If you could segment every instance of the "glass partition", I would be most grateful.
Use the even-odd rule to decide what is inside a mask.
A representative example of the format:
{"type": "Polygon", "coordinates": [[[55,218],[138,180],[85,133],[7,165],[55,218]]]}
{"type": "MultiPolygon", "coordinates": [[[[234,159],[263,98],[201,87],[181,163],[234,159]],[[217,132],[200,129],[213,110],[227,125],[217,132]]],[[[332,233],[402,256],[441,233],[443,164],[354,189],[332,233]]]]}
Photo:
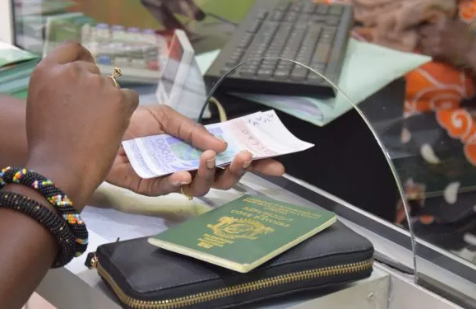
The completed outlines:
{"type": "MultiPolygon", "coordinates": [[[[232,68],[217,80],[211,89],[197,119],[201,122],[207,106],[213,100],[217,101],[214,96],[219,92],[221,83],[226,79],[240,79],[242,75],[250,66],[258,68],[266,63],[271,63],[275,66],[289,66],[291,70],[303,70],[306,80],[316,81],[330,85],[335,93],[335,97],[325,98],[298,97],[291,94],[287,96],[275,96],[262,94],[240,93],[232,93],[235,96],[259,103],[270,109],[275,109],[299,118],[304,122],[324,124],[324,120],[332,115],[339,116],[351,110],[355,110],[368,129],[367,134],[372,136],[387,164],[387,168],[391,173],[394,179],[394,185],[400,197],[396,203],[396,217],[402,220],[398,224],[402,225],[408,229],[411,235],[411,249],[416,253],[416,245],[411,222],[405,223],[405,219],[411,218],[411,209],[405,194],[405,189],[394,161],[386,143],[381,137],[382,129],[378,123],[382,116],[374,107],[362,106],[358,104],[367,95],[355,89],[359,88],[368,87],[369,89],[377,89],[386,86],[385,81],[379,81],[378,70],[373,71],[369,66],[358,62],[354,62],[350,59],[345,63],[342,77],[332,79],[316,69],[295,60],[279,57],[259,57],[248,59],[232,68]],[[367,67],[367,74],[370,80],[355,87],[352,82],[359,80],[360,70],[356,70],[360,67],[367,67]],[[347,87],[358,101],[354,101],[338,84],[342,87],[347,87]],[[327,105],[330,112],[319,109],[320,105],[327,105]],[[377,77],[370,77],[375,73],[377,77]]],[[[386,53],[390,55],[380,55],[381,59],[374,59],[377,68],[385,64],[389,56],[394,56],[391,52],[351,39],[348,49],[349,54],[363,53],[375,49],[377,53],[386,53]]],[[[415,280],[417,273],[417,261],[415,255],[413,264],[415,280]]],[[[379,190],[377,185],[374,189],[369,185],[367,194],[371,194],[375,190],[379,190]]],[[[349,150],[334,148],[335,152],[341,152],[348,153],[349,150]]],[[[312,170],[312,162],[306,163],[312,170]]],[[[386,107],[380,105],[381,109],[385,112],[386,107]]],[[[371,94],[372,90],[366,91],[371,94]]],[[[330,161],[329,165],[334,164],[330,161]]]]}
{"type": "MultiPolygon", "coordinates": [[[[467,56],[476,40],[471,27],[460,21],[455,21],[453,17],[464,17],[458,8],[449,6],[447,14],[452,19],[442,17],[433,24],[429,22],[421,26],[420,41],[414,43],[414,48],[398,48],[382,42],[375,44],[360,36],[357,28],[347,47],[347,55],[339,78],[328,76],[316,65],[307,66],[294,59],[279,58],[287,52],[278,53],[275,57],[254,57],[260,53],[246,52],[246,61],[232,68],[214,84],[209,99],[216,93],[225,93],[260,104],[259,109],[271,108],[281,111],[280,116],[290,115],[302,123],[293,130],[302,140],[313,135],[299,130],[311,130],[316,137],[328,127],[345,126],[344,120],[350,114],[358,115],[369,131],[361,131],[363,141],[371,136],[383,155],[375,164],[388,171],[376,171],[372,166],[366,166],[369,175],[361,176],[362,182],[369,182],[366,187],[359,187],[360,195],[377,196],[380,190],[390,194],[382,200],[387,204],[379,206],[387,211],[377,210],[369,198],[370,205],[355,203],[356,206],[382,217],[397,227],[407,230],[411,236],[411,247],[414,252],[414,280],[419,281],[418,259],[423,259],[438,262],[449,269],[474,280],[476,258],[475,254],[476,236],[476,197],[474,193],[476,182],[475,114],[472,108],[474,92],[472,76],[472,58],[467,56]],[[289,66],[293,70],[305,71],[303,80],[315,80],[317,84],[329,83],[335,91],[335,97],[327,98],[299,96],[291,90],[288,95],[274,95],[232,92],[226,87],[220,92],[220,83],[227,79],[236,84],[250,69],[257,72],[267,64],[279,67],[289,66]],[[445,44],[460,44],[462,49],[459,56],[445,50],[448,55],[439,55],[445,44]],[[461,39],[447,35],[445,31],[451,32],[455,37],[458,31],[463,33],[461,39]],[[418,50],[436,48],[438,51],[418,50]],[[382,159],[387,163],[385,167],[381,165],[382,159]],[[428,42],[424,40],[436,40],[439,42],[428,42]],[[452,56],[457,59],[445,59],[452,56]]],[[[335,185],[326,184],[328,179],[318,181],[320,170],[313,167],[315,161],[321,160],[319,140],[315,140],[316,150],[313,157],[301,155],[289,159],[283,158],[286,163],[299,161],[290,174],[326,190],[339,192],[335,185]]],[[[336,163],[341,156],[359,166],[359,159],[351,158],[356,154],[365,157],[365,152],[331,146],[336,163]]],[[[358,166],[345,172],[335,173],[342,178],[362,170],[358,166]]],[[[335,169],[340,169],[339,165],[330,160],[326,164],[335,169]]],[[[345,198],[360,200],[347,191],[345,198]]],[[[354,186],[343,179],[342,186],[354,186]]],[[[335,144],[346,142],[336,139],[335,144]]],[[[425,280],[429,274],[421,274],[425,280]]],[[[367,161],[361,160],[367,165],[372,165],[367,161]]],[[[270,45],[274,44],[271,36],[270,45]]],[[[443,283],[435,285],[441,287],[443,283]]]]}

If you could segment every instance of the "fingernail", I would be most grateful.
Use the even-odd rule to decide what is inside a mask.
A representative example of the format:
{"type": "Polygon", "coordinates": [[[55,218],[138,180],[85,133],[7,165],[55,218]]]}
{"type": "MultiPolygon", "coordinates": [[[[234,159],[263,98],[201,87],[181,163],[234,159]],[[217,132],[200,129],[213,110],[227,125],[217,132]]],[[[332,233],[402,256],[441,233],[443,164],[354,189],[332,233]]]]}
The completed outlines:
{"type": "Polygon", "coordinates": [[[191,181],[177,181],[172,184],[177,187],[179,186],[186,185],[187,185],[191,183],[191,181]]]}
{"type": "Polygon", "coordinates": [[[208,169],[214,169],[215,167],[216,157],[213,158],[208,160],[207,159],[206,164],[208,169]]]}
{"type": "Polygon", "coordinates": [[[244,162],[242,167],[244,168],[242,169],[248,169],[250,166],[252,161],[251,160],[249,161],[244,162]]]}

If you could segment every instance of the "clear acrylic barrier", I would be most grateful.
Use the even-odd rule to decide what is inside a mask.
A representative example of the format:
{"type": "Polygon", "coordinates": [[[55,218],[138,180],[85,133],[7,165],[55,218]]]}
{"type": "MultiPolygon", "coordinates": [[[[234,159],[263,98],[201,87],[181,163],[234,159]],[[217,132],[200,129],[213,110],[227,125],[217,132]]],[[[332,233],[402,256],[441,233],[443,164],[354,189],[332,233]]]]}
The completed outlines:
{"type": "MultiPolygon", "coordinates": [[[[375,129],[371,119],[367,116],[367,112],[363,109],[347,95],[345,91],[336,86],[336,82],[329,79],[317,70],[295,60],[278,57],[262,57],[248,60],[237,65],[221,77],[213,86],[198,118],[201,122],[203,113],[208,105],[207,103],[211,101],[223,80],[232,76],[239,76],[240,67],[250,65],[254,65],[258,64],[262,61],[269,60],[274,60],[280,63],[293,63],[295,68],[300,67],[308,71],[307,75],[316,77],[308,77],[308,79],[331,85],[335,92],[338,99],[331,103],[330,109],[338,109],[345,111],[355,109],[366,124],[374,137],[382,152],[395,179],[395,183],[400,194],[402,204],[401,205],[407,218],[410,218],[410,208],[407,199],[405,199],[405,193],[404,188],[391,156],[384,142],[380,137],[379,132],[375,129]]],[[[275,99],[277,100],[275,96],[271,96],[250,94],[235,94],[235,95],[263,103],[269,100],[275,99]]],[[[284,102],[276,108],[282,112],[294,114],[290,110],[292,98],[287,98],[288,102],[284,102]]],[[[415,254],[416,246],[412,225],[406,225],[411,235],[412,250],[415,254]]],[[[413,265],[415,272],[417,269],[417,264],[416,255],[413,258],[413,265]]],[[[308,102],[310,109],[317,108],[308,102]]],[[[418,273],[414,272],[415,282],[418,273]]],[[[300,108],[304,109],[306,104],[305,102],[300,108]]],[[[307,119],[308,123],[313,120],[307,119]]],[[[326,119],[323,115],[321,119],[326,119]]],[[[299,100],[297,97],[293,100],[299,100]]],[[[308,114],[312,115],[312,111],[308,114]]]]}
{"type": "MultiPolygon", "coordinates": [[[[466,146],[450,136],[469,134],[470,128],[466,128],[466,114],[440,112],[407,116],[404,104],[404,83],[392,101],[375,95],[396,83],[408,72],[428,61],[423,58],[416,58],[408,68],[397,64],[403,72],[390,72],[383,84],[375,89],[363,81],[362,86],[369,88],[369,94],[356,93],[352,85],[345,83],[348,66],[344,68],[339,81],[333,81],[314,69],[291,59],[262,57],[248,60],[232,69],[213,85],[207,103],[220,93],[220,83],[226,78],[239,78],[240,66],[255,65],[265,60],[274,60],[280,63],[292,63],[295,68],[299,67],[307,69],[307,79],[328,83],[336,91],[336,98],[314,98],[314,101],[309,98],[297,97],[293,93],[288,97],[251,94],[232,94],[235,96],[257,102],[286,114],[290,114],[306,123],[312,123],[316,133],[326,130],[326,126],[346,126],[339,123],[346,113],[357,112],[370,131],[364,134],[372,135],[382,154],[393,177],[397,195],[392,204],[382,207],[394,209],[394,217],[391,223],[408,230],[411,236],[411,246],[413,253],[414,281],[417,282],[420,272],[417,265],[420,246],[422,254],[430,246],[438,256],[432,259],[448,258],[473,270],[471,252],[472,231],[476,225],[476,216],[473,209],[475,199],[471,199],[474,186],[475,167],[471,163],[472,140],[468,137],[466,146]],[[355,98],[348,94],[350,91],[355,98]]],[[[368,189],[368,196],[379,190],[379,179],[368,189]]],[[[335,155],[353,157],[352,150],[343,150],[336,147],[335,151],[348,153],[335,155]]],[[[361,74],[363,78],[372,72],[372,64],[366,63],[369,72],[361,74]]],[[[312,163],[308,163],[302,169],[312,169],[312,163]]],[[[319,160],[319,151],[317,151],[315,160],[319,160]]],[[[446,104],[443,98],[441,102],[434,104],[446,104]]],[[[292,131],[299,137],[300,133],[292,131]]],[[[318,140],[315,147],[319,149],[318,140]]],[[[267,107],[259,107],[263,111],[267,107]]]]}

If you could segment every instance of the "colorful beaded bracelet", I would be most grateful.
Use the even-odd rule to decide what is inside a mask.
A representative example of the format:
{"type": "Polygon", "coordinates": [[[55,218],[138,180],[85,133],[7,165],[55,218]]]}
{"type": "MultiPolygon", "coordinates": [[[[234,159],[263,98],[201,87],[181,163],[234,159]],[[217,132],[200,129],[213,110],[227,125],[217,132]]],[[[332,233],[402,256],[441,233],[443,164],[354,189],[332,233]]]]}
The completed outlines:
{"type": "Polygon", "coordinates": [[[16,167],[7,167],[0,172],[0,189],[4,187],[7,184],[13,183],[27,186],[37,191],[50,202],[64,219],[75,237],[76,246],[75,247],[75,256],[79,256],[86,251],[88,242],[88,233],[85,224],[78,212],[74,209],[72,201],[68,198],[66,194],[56,187],[52,181],[37,173],[27,169],[16,167]]]}
{"type": "Polygon", "coordinates": [[[24,214],[33,219],[49,230],[51,234],[55,237],[60,246],[60,250],[56,257],[55,261],[52,266],[52,268],[56,268],[63,267],[73,259],[75,252],[75,237],[65,222],[60,216],[43,205],[29,198],[17,193],[2,191],[0,194],[0,208],[10,209],[24,214]]]}

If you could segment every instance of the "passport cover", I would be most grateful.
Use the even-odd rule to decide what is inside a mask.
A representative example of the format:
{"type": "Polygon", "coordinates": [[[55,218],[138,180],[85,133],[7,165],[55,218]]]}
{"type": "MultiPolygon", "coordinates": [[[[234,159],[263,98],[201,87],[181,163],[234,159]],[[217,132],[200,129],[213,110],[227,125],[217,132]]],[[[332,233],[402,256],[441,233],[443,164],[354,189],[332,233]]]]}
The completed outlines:
{"type": "Polygon", "coordinates": [[[225,205],[150,238],[148,242],[163,249],[185,255],[242,273],[246,273],[330,226],[336,221],[336,214],[321,208],[308,208],[294,205],[266,198],[246,195],[225,205]]]}

